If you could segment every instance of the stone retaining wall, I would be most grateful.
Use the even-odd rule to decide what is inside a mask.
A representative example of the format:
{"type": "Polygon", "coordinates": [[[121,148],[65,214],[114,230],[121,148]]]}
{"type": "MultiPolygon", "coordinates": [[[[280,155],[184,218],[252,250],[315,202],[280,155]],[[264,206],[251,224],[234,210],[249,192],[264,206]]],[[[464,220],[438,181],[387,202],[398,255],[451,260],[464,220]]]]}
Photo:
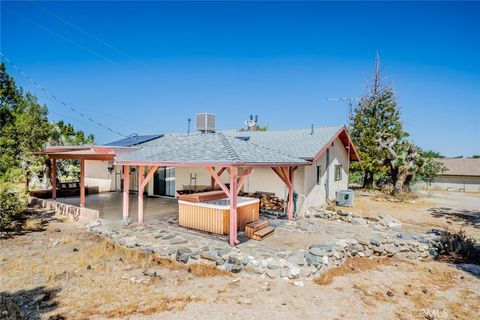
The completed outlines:
{"type": "Polygon", "coordinates": [[[65,216],[69,219],[75,221],[79,221],[86,222],[94,220],[99,218],[99,211],[97,210],[85,208],[80,207],[63,203],[53,200],[45,199],[41,199],[34,197],[29,197],[28,200],[30,205],[36,205],[42,208],[45,208],[49,210],[52,210],[61,215],[65,216]]]}
{"type": "MultiPolygon", "coordinates": [[[[437,234],[387,233],[375,239],[339,239],[334,243],[325,243],[313,244],[305,250],[288,251],[282,250],[266,255],[261,246],[258,246],[258,252],[248,254],[237,248],[231,248],[225,243],[214,242],[202,236],[194,236],[164,228],[131,226],[120,228],[109,226],[102,218],[86,224],[86,229],[103,237],[115,244],[139,250],[149,254],[154,253],[161,257],[182,263],[210,263],[223,270],[236,273],[242,272],[267,276],[273,278],[295,279],[300,278],[313,278],[330,269],[337,266],[349,257],[359,256],[364,257],[380,256],[413,259],[426,258],[430,256],[437,256],[435,246],[437,234]]],[[[276,228],[284,228],[302,232],[297,226],[302,222],[290,222],[276,228]]]]}

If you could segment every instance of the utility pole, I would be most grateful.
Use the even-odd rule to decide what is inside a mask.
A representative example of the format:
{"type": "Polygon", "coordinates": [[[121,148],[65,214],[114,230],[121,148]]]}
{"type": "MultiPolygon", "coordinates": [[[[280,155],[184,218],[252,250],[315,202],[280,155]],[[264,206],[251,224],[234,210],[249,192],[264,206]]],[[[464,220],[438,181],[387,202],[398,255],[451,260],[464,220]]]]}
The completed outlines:
{"type": "MultiPolygon", "coordinates": [[[[348,102],[349,106],[348,123],[347,129],[349,127],[352,119],[353,105],[353,101],[359,100],[357,99],[359,98],[347,97],[341,97],[339,98],[329,98],[326,100],[331,101],[348,102]]],[[[349,174],[350,167],[350,163],[351,147],[350,142],[347,148],[348,159],[347,164],[347,171],[349,174]]]]}
{"type": "Polygon", "coordinates": [[[353,102],[357,100],[358,100],[358,98],[348,97],[342,97],[338,98],[327,98],[328,101],[335,101],[344,102],[348,102],[349,106],[349,111],[348,115],[347,124],[349,124],[352,118],[353,108],[353,102]]]}

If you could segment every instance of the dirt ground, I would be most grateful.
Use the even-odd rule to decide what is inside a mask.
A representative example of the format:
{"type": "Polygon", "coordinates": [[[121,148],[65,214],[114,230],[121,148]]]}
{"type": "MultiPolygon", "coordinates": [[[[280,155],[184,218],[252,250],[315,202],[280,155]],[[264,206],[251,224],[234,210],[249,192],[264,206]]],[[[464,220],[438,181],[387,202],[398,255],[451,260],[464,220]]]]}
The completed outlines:
{"type": "MultiPolygon", "coordinates": [[[[142,255],[135,251],[114,247],[84,230],[80,224],[60,221],[57,217],[43,214],[43,222],[39,224],[40,219],[30,219],[25,222],[29,230],[0,241],[0,307],[2,311],[0,319],[21,319],[20,313],[28,314],[26,319],[226,319],[255,319],[267,317],[273,319],[480,319],[480,279],[445,262],[427,261],[406,261],[395,259],[351,259],[315,281],[272,280],[258,276],[228,274],[209,266],[187,266],[142,255]]],[[[417,217],[413,210],[392,210],[396,205],[357,197],[359,207],[366,208],[364,213],[382,210],[405,222],[419,223],[422,227],[430,221],[451,226],[447,217],[417,217]],[[401,216],[401,212],[408,212],[409,217],[401,216]]],[[[431,205],[428,197],[418,210],[425,213],[431,205]]],[[[475,211],[474,206],[464,209],[475,211]]],[[[32,211],[35,216],[42,212],[32,211]]]]}
{"type": "Polygon", "coordinates": [[[411,202],[401,203],[385,201],[381,201],[373,194],[360,191],[356,193],[355,206],[350,210],[365,217],[376,217],[379,213],[388,214],[403,223],[406,229],[414,229],[418,231],[425,231],[432,228],[437,228],[442,229],[447,228],[454,231],[462,229],[470,235],[480,241],[480,193],[444,192],[440,191],[426,192],[420,193],[418,198],[411,202]]]}

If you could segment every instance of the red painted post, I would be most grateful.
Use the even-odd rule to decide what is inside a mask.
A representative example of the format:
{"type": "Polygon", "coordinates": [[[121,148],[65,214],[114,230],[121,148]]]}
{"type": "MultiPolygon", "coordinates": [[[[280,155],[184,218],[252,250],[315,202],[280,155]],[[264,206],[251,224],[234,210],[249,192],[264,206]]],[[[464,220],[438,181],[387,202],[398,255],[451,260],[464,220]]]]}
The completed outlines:
{"type": "Polygon", "coordinates": [[[124,175],[123,188],[123,223],[124,225],[128,225],[129,210],[129,195],[130,175],[130,166],[128,165],[124,165],[123,168],[124,175]]]}
{"type": "Polygon", "coordinates": [[[138,169],[138,223],[139,225],[143,225],[144,221],[143,214],[143,190],[144,170],[144,166],[139,164],[138,169]]]}
{"type": "Polygon", "coordinates": [[[237,173],[235,167],[230,167],[230,190],[229,194],[230,206],[230,210],[229,233],[229,237],[230,241],[229,242],[230,246],[234,246],[238,244],[237,235],[237,173]]]}
{"type": "Polygon", "coordinates": [[[57,171],[57,164],[56,159],[52,159],[51,168],[52,169],[51,174],[52,193],[52,199],[55,200],[56,200],[56,195],[57,197],[56,190],[57,171]]]}
{"type": "Polygon", "coordinates": [[[290,221],[294,220],[294,215],[293,217],[294,211],[294,202],[293,198],[294,186],[294,172],[292,167],[289,167],[289,180],[290,184],[289,191],[288,213],[288,218],[290,221]]]}
{"type": "Polygon", "coordinates": [[[83,159],[81,159],[80,166],[80,207],[85,207],[85,160],[83,159]]]}

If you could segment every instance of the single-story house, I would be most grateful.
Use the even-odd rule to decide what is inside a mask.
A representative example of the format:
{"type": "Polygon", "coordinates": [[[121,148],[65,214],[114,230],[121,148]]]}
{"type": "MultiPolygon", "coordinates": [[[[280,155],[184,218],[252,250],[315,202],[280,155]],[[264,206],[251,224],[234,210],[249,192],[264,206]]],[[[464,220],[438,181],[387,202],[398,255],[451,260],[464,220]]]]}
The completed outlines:
{"type": "MultiPolygon", "coordinates": [[[[139,223],[143,223],[143,197],[145,193],[150,196],[175,197],[184,191],[198,191],[204,189],[221,189],[225,193],[230,210],[230,242],[231,246],[236,243],[237,217],[237,198],[240,192],[248,193],[265,192],[288,201],[288,219],[294,219],[294,202],[289,200],[294,199],[294,192],[298,195],[296,206],[298,213],[312,206],[319,206],[336,199],[336,192],[348,188],[349,161],[359,161],[359,156],[352,143],[346,128],[342,126],[276,131],[218,130],[197,124],[197,132],[163,134],[123,139],[103,146],[61,147],[48,147],[43,151],[53,160],[54,168],[56,159],[77,159],[81,161],[81,183],[80,205],[85,206],[85,185],[98,186],[100,191],[120,191],[124,192],[123,209],[123,220],[128,224],[129,192],[138,192],[138,215],[139,223]]],[[[54,169],[51,182],[55,183],[54,169]]],[[[52,193],[55,198],[55,185],[52,193]]]]}
{"type": "Polygon", "coordinates": [[[447,170],[436,177],[431,187],[442,190],[452,191],[475,192],[480,192],[480,158],[441,158],[437,160],[444,164],[447,170]]]}

